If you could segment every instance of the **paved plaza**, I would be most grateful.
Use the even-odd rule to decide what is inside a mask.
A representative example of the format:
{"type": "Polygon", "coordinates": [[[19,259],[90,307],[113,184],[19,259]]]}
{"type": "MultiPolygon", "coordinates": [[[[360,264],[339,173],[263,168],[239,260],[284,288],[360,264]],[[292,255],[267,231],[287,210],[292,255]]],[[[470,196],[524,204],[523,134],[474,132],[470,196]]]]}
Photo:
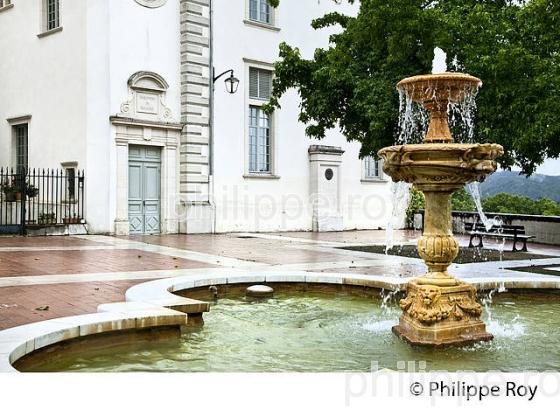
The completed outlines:
{"type": "MultiPolygon", "coordinates": [[[[233,268],[237,270],[290,272],[294,271],[323,272],[345,274],[364,274],[405,279],[425,273],[422,260],[341,249],[353,245],[379,245],[385,243],[385,232],[377,230],[324,233],[299,232],[267,234],[179,235],[122,237],[99,236],[49,237],[0,237],[0,330],[48,319],[95,312],[100,304],[124,301],[125,291],[134,285],[151,280],[208,273],[218,274],[233,268]]],[[[472,277],[492,279],[499,282],[501,278],[521,277],[538,280],[559,280],[558,276],[519,272],[507,268],[536,265],[560,265],[560,248],[531,244],[530,252],[551,256],[550,258],[518,261],[478,263],[452,266],[450,272],[465,279],[472,277]]],[[[394,239],[401,244],[413,244],[420,233],[411,231],[397,231],[394,239]]],[[[459,237],[460,245],[465,246],[469,240],[459,237]]],[[[549,270],[554,275],[554,267],[549,270]]]]}

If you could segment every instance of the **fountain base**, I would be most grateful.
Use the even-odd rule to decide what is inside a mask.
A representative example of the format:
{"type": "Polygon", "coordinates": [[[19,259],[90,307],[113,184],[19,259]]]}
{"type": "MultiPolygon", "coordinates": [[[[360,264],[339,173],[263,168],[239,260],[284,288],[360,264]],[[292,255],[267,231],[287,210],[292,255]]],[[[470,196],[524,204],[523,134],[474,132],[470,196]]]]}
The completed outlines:
{"type": "Polygon", "coordinates": [[[473,286],[461,282],[454,286],[442,286],[424,285],[415,280],[408,283],[407,297],[399,301],[403,312],[398,325],[393,327],[393,332],[401,338],[413,345],[428,346],[439,346],[469,344],[481,341],[490,341],[494,336],[487,332],[485,324],[480,318],[482,311],[481,305],[476,302],[476,290],[473,286]]]}

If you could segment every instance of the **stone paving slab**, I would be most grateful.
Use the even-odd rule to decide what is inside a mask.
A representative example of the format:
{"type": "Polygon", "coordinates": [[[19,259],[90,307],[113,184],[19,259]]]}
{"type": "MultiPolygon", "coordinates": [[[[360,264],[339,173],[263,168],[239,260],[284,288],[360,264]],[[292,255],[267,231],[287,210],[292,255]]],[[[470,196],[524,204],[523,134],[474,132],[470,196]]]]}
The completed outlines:
{"type": "Polygon", "coordinates": [[[302,249],[294,247],[290,242],[259,238],[246,238],[233,235],[169,235],[165,236],[155,236],[131,237],[131,239],[150,244],[182,249],[249,261],[273,265],[281,265],[291,263],[315,263],[329,261],[338,261],[348,259],[343,255],[338,255],[321,248],[313,249],[302,249]]]}
{"type": "Polygon", "coordinates": [[[0,277],[29,276],[61,274],[74,274],[94,272],[115,272],[136,270],[177,269],[212,267],[213,265],[181,258],[162,255],[155,253],[133,250],[94,250],[82,250],[19,252],[0,252],[0,277]]]}
{"type": "Polygon", "coordinates": [[[55,246],[57,247],[96,246],[96,244],[89,241],[85,237],[73,236],[60,236],[38,237],[10,236],[0,236],[0,248],[13,247],[51,247],[55,246]]]}
{"type": "Polygon", "coordinates": [[[124,301],[126,289],[144,281],[119,281],[117,282],[91,282],[75,284],[66,284],[7,287],[0,288],[0,330],[28,323],[32,323],[44,320],[80,314],[97,312],[97,306],[104,303],[124,301]],[[48,306],[48,310],[35,310],[38,308],[48,306]]]}

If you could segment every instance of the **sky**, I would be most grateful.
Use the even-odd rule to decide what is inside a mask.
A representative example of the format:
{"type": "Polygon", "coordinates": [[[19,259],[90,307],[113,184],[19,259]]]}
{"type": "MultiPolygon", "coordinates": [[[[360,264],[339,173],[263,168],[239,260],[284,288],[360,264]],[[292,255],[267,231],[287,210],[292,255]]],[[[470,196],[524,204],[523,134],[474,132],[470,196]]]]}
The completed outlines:
{"type": "MultiPolygon", "coordinates": [[[[560,175],[560,160],[558,159],[549,159],[544,162],[541,166],[537,167],[536,173],[540,174],[557,176],[560,175]]],[[[521,169],[514,167],[512,167],[512,171],[518,171],[521,169]]]]}

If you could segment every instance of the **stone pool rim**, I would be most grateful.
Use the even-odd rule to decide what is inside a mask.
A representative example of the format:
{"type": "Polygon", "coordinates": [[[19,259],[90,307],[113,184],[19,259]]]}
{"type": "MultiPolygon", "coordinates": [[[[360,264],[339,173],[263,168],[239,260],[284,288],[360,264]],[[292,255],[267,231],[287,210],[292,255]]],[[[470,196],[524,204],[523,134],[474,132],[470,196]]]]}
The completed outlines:
{"type": "MultiPolygon", "coordinates": [[[[126,302],[103,304],[98,306],[97,313],[58,318],[15,327],[0,331],[0,373],[19,372],[12,366],[16,361],[33,352],[62,342],[94,335],[109,334],[113,332],[187,326],[189,315],[199,315],[208,310],[209,303],[178,296],[174,293],[214,285],[280,283],[301,283],[350,285],[394,291],[403,290],[410,278],[399,278],[361,274],[318,273],[303,271],[280,272],[276,271],[266,271],[244,272],[233,269],[216,272],[149,281],[133,286],[125,294],[126,302]]],[[[560,289],[560,277],[543,278],[539,277],[529,278],[509,277],[505,275],[501,277],[475,278],[462,278],[462,280],[473,285],[479,290],[486,290],[498,288],[546,290],[560,289]]]]}

